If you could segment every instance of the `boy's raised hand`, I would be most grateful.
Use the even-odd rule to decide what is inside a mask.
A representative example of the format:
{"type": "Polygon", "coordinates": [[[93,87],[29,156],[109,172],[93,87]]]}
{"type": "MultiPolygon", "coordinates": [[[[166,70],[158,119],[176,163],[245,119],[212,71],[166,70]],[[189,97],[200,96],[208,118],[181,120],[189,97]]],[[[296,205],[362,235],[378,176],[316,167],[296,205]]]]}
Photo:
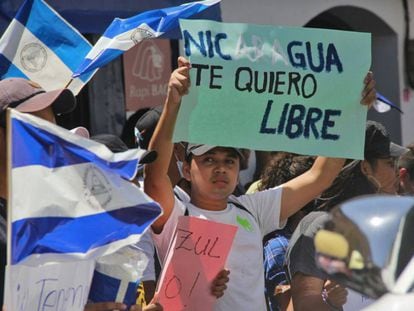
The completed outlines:
{"type": "Polygon", "coordinates": [[[191,67],[190,63],[185,57],[180,56],[178,59],[178,68],[173,71],[170,78],[168,86],[168,92],[167,103],[178,104],[181,102],[181,97],[189,93],[190,81],[189,71],[191,67]]]}

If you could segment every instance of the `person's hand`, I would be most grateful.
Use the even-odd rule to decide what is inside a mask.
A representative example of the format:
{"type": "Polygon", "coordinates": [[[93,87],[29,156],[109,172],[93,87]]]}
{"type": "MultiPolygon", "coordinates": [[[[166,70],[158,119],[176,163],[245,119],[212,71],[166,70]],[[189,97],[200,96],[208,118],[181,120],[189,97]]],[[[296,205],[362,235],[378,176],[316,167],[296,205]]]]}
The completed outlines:
{"type": "MultiPolygon", "coordinates": [[[[103,302],[101,303],[90,303],[86,305],[84,311],[106,311],[123,310],[127,310],[127,306],[126,305],[122,303],[110,302],[103,302]]],[[[151,303],[142,309],[139,305],[135,305],[131,306],[129,310],[132,311],[163,311],[163,307],[158,303],[151,303]]]]}
{"type": "Polygon", "coordinates": [[[327,297],[326,300],[329,304],[337,308],[339,308],[346,303],[347,299],[348,292],[347,292],[346,288],[343,287],[335,282],[328,280],[327,280],[324,285],[324,289],[326,292],[327,297]]]}
{"type": "Polygon", "coordinates": [[[190,81],[189,70],[191,66],[190,62],[184,57],[180,56],[178,59],[178,67],[171,75],[168,86],[168,93],[167,98],[168,98],[167,102],[171,102],[174,104],[179,104],[181,100],[182,96],[188,94],[190,85],[190,81]]]}
{"type": "Polygon", "coordinates": [[[157,303],[150,303],[150,304],[146,306],[142,309],[137,305],[131,306],[130,311],[163,311],[163,308],[161,304],[157,303]]]}
{"type": "Polygon", "coordinates": [[[222,269],[217,275],[213,281],[211,287],[211,294],[217,298],[223,297],[224,293],[224,292],[227,287],[226,283],[229,281],[229,277],[230,271],[225,269],[222,269]]]}
{"type": "Polygon", "coordinates": [[[85,306],[84,311],[104,311],[123,310],[127,310],[127,305],[126,305],[122,303],[112,302],[101,302],[99,303],[89,303],[85,306]]]}
{"type": "Polygon", "coordinates": [[[376,99],[376,92],[375,85],[376,83],[373,77],[373,74],[370,70],[365,77],[364,82],[364,88],[362,92],[361,104],[365,105],[369,108],[375,103],[376,99]]]}

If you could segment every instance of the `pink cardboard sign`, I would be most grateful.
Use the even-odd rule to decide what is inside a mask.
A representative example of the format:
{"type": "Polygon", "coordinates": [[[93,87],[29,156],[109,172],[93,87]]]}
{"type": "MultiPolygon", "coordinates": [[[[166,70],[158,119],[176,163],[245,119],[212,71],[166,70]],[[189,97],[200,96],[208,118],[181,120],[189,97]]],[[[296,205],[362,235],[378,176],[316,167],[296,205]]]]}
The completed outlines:
{"type": "Polygon", "coordinates": [[[167,255],[165,265],[162,272],[156,296],[158,301],[163,305],[165,310],[195,310],[199,311],[208,310],[212,310],[216,299],[210,292],[210,287],[212,282],[216,276],[224,267],[234,239],[237,230],[237,226],[229,225],[187,216],[181,216],[178,221],[175,233],[167,255]]]}

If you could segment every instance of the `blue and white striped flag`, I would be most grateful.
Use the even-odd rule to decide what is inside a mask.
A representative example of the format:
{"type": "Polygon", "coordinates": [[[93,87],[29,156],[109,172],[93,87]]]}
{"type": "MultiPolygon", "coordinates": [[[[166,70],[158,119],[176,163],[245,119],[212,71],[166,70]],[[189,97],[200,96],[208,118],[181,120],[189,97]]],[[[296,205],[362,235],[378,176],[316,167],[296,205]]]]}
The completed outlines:
{"type": "MultiPolygon", "coordinates": [[[[42,0],[26,0],[21,7],[0,40],[0,75],[2,79],[8,77],[22,77],[37,82],[47,91],[64,88],[71,81],[73,73],[88,53],[92,47],[86,39],[54,10],[42,0]]],[[[90,73],[73,80],[68,87],[76,95],[94,74],[90,73]]]]}
{"type": "Polygon", "coordinates": [[[134,177],[141,152],[136,149],[114,154],[103,145],[76,135],[51,123],[27,114],[11,111],[11,173],[11,191],[9,196],[11,209],[11,232],[10,236],[11,254],[10,263],[38,264],[47,261],[65,261],[77,259],[86,259],[113,253],[121,247],[137,242],[142,234],[161,213],[160,207],[137,187],[127,180],[134,177]]]}
{"type": "Polygon", "coordinates": [[[148,11],[127,19],[121,19],[117,18],[112,22],[103,35],[88,54],[83,62],[76,71],[73,76],[75,77],[101,67],[108,63],[128,50],[146,38],[155,38],[160,36],[169,31],[173,30],[179,26],[179,20],[190,17],[220,2],[220,0],[206,0],[182,4],[180,6],[148,11]]]}

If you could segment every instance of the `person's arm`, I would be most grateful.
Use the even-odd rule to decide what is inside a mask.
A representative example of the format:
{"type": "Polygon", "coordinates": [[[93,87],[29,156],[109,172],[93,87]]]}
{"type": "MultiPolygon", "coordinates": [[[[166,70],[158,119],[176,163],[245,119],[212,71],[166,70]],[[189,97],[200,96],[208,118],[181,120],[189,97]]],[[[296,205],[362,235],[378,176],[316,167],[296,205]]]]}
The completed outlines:
{"type": "Polygon", "coordinates": [[[312,311],[316,310],[321,311],[325,311],[342,310],[342,306],[346,301],[347,292],[346,289],[339,285],[334,283],[330,283],[329,287],[326,289],[328,293],[328,297],[324,300],[322,294],[325,281],[319,278],[297,272],[291,280],[291,291],[294,310],[307,311],[307,310],[312,311]]]}
{"type": "MultiPolygon", "coordinates": [[[[122,303],[112,302],[104,302],[100,303],[91,303],[86,305],[84,311],[108,311],[127,310],[127,306],[126,305],[122,303]]],[[[150,303],[150,304],[142,308],[138,305],[134,305],[130,307],[129,311],[163,311],[163,307],[158,303],[150,303]]]]}
{"type": "Polygon", "coordinates": [[[185,58],[179,56],[178,61],[179,66],[171,75],[168,87],[168,92],[166,102],[162,113],[149,145],[148,149],[157,151],[158,155],[157,159],[153,163],[145,165],[144,176],[144,190],[149,196],[160,204],[163,209],[163,214],[153,223],[152,228],[155,233],[160,233],[169,217],[174,206],[174,196],[172,184],[168,176],[168,169],[173,150],[173,145],[172,138],[176,120],[181,101],[182,96],[188,93],[190,82],[189,74],[190,64],[185,58]]]}
{"type": "Polygon", "coordinates": [[[291,292],[290,285],[278,285],[276,288],[274,293],[270,293],[274,295],[274,299],[275,299],[278,305],[280,310],[285,311],[293,311],[293,305],[291,297],[291,292]]]}
{"type": "Polygon", "coordinates": [[[146,306],[141,309],[141,307],[137,305],[131,306],[130,311],[162,311],[164,310],[161,304],[157,303],[150,303],[150,304],[146,306]]]}
{"type": "Polygon", "coordinates": [[[156,284],[155,280],[142,281],[145,295],[145,299],[146,303],[150,302],[153,298],[155,293],[156,285],[156,284]]]}
{"type": "Polygon", "coordinates": [[[98,303],[89,303],[85,306],[84,311],[106,311],[123,310],[127,310],[127,306],[125,304],[116,302],[102,302],[98,303]]]}
{"type": "MultiPolygon", "coordinates": [[[[284,184],[281,205],[282,206],[280,220],[283,221],[295,213],[309,202],[314,199],[330,186],[339,173],[345,162],[345,159],[318,157],[310,170],[284,184]]],[[[364,89],[361,95],[361,104],[370,107],[376,98],[375,81],[371,72],[369,72],[364,79],[364,89]]]]}
{"type": "Polygon", "coordinates": [[[283,190],[281,204],[280,220],[283,221],[295,213],[309,202],[314,199],[329,187],[338,174],[345,163],[345,159],[318,157],[310,170],[295,178],[283,184],[283,190]]]}

